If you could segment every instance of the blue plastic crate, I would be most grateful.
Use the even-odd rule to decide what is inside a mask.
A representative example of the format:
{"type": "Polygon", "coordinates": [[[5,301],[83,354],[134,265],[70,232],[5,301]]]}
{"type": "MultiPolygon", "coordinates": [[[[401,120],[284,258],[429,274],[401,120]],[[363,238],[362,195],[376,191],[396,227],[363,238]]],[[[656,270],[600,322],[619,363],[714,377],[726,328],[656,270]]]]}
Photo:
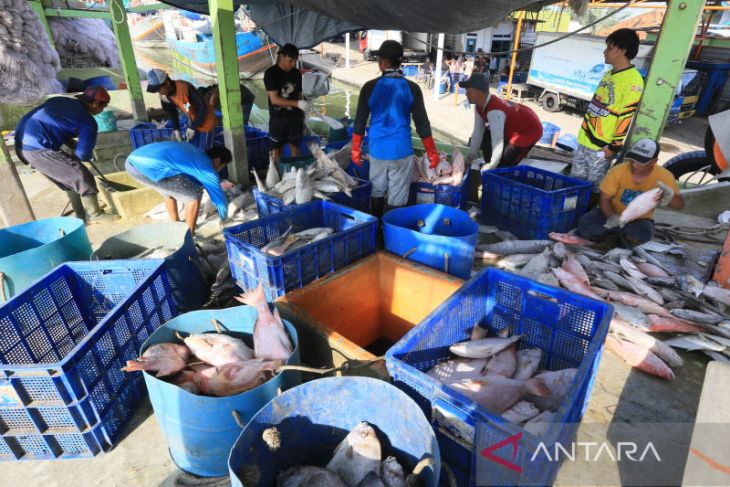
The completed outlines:
{"type": "MultiPolygon", "coordinates": [[[[343,192],[333,193],[328,194],[328,197],[334,202],[366,213],[370,213],[370,202],[372,190],[372,183],[368,181],[364,181],[358,180],[358,186],[351,189],[351,197],[343,192]]],[[[266,216],[284,211],[297,205],[285,205],[281,199],[260,191],[256,187],[253,191],[259,215],[266,216]]]]}
{"type": "Polygon", "coordinates": [[[251,126],[246,126],[245,128],[247,151],[247,156],[249,167],[252,167],[258,170],[265,170],[268,168],[269,160],[269,140],[267,132],[251,126]]]}
{"type": "Polygon", "coordinates": [[[456,186],[448,184],[442,184],[434,185],[430,183],[419,182],[411,183],[409,197],[409,205],[433,203],[464,209],[466,209],[468,201],[468,184],[470,175],[470,171],[466,170],[460,185],[456,186]]]}
{"type": "Polygon", "coordinates": [[[132,414],[133,408],[146,392],[140,374],[126,374],[119,369],[136,357],[141,345],[153,331],[176,314],[175,308],[162,260],[117,261],[70,262],[59,266],[0,307],[0,435],[5,443],[0,443],[0,460],[43,459],[90,457],[111,448],[132,414]]]}
{"type": "Polygon", "coordinates": [[[556,173],[528,166],[517,166],[486,171],[482,173],[482,197],[480,218],[482,222],[511,232],[522,239],[545,239],[550,232],[567,232],[576,226],[580,217],[587,211],[592,187],[592,183],[556,173]]]}
{"type": "MultiPolygon", "coordinates": [[[[312,156],[311,152],[309,148],[309,144],[313,142],[317,143],[317,145],[321,145],[321,140],[319,136],[313,135],[306,135],[302,137],[299,147],[300,156],[312,156]]],[[[285,157],[290,157],[291,155],[289,144],[285,144],[283,149],[282,156],[285,157]]]]}
{"type": "MultiPolygon", "coordinates": [[[[153,123],[140,123],[131,128],[129,132],[133,149],[136,149],[145,145],[156,142],[173,140],[174,129],[170,127],[159,128],[153,123]]],[[[223,144],[223,126],[214,127],[214,144],[223,144]]],[[[207,138],[201,137],[199,141],[200,144],[207,144],[207,138]]],[[[186,127],[181,125],[181,131],[184,133],[186,127]]],[[[205,149],[208,147],[199,147],[205,149]]]]}
{"type": "Polygon", "coordinates": [[[247,290],[255,288],[260,284],[264,287],[268,300],[272,301],[289,291],[302,286],[374,252],[376,247],[375,242],[376,218],[359,211],[326,201],[315,201],[302,205],[297,205],[284,211],[233,227],[224,230],[232,275],[242,289],[247,290]],[[295,231],[313,227],[333,227],[336,233],[320,241],[275,257],[260,251],[262,247],[281,236],[291,224],[295,231]]]}
{"type": "Polygon", "coordinates": [[[460,469],[471,465],[471,482],[475,482],[474,456],[478,446],[491,445],[521,432],[517,458],[511,458],[512,448],[495,449],[495,454],[522,468],[522,476],[496,463],[489,473],[489,478],[480,478],[481,485],[552,485],[560,464],[530,460],[541,439],[552,452],[554,442],[566,443],[572,439],[586,408],[594,382],[613,310],[611,305],[492,268],[486,268],[469,281],[391,348],[386,355],[386,365],[396,385],[408,393],[421,405],[439,434],[444,460],[460,469]],[[573,367],[578,368],[573,387],[557,411],[555,422],[540,440],[518,426],[505,422],[500,415],[490,412],[462,394],[429,377],[426,372],[436,364],[450,358],[449,346],[456,342],[468,340],[476,323],[494,333],[505,328],[524,337],[518,342],[519,348],[539,347],[543,352],[540,369],[557,370],[573,367]]]}

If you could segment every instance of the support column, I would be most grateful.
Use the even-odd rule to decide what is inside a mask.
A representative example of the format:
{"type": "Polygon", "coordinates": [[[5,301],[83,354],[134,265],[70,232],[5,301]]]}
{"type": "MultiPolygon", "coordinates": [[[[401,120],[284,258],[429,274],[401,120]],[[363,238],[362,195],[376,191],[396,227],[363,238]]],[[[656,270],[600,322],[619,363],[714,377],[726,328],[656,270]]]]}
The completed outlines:
{"type": "Polygon", "coordinates": [[[49,39],[50,44],[55,50],[55,44],[53,38],[45,13],[45,9],[41,2],[37,0],[29,0],[29,4],[34,11],[35,11],[44,27],[49,39]]]}
{"type": "Polygon", "coordinates": [[[4,226],[11,226],[35,220],[35,217],[21,182],[19,176],[3,138],[0,135],[0,220],[4,226]]]}
{"type": "Polygon", "coordinates": [[[112,25],[115,35],[118,50],[134,118],[141,121],[148,121],[148,116],[145,105],[131,38],[127,21],[127,15],[122,0],[110,0],[109,5],[112,19],[112,25]]]}
{"type": "Polygon", "coordinates": [[[517,55],[517,51],[519,48],[519,44],[521,33],[523,20],[525,15],[525,11],[520,11],[515,31],[515,38],[512,56],[511,60],[505,99],[509,101],[511,97],[511,91],[514,72],[516,63],[517,55]]]}
{"type": "Polygon", "coordinates": [[[696,33],[698,24],[705,2],[704,0],[671,0],[667,8],[646,80],[645,88],[639,108],[634,120],[634,125],[629,136],[629,143],[643,138],[658,139],[662,133],[683,71],[696,33]]]}
{"type": "Polygon", "coordinates": [[[231,180],[244,186],[249,184],[249,176],[245,133],[241,103],[238,57],[235,38],[234,9],[233,0],[209,0],[209,8],[212,25],[215,48],[218,81],[226,147],[230,149],[233,155],[233,161],[229,166],[229,176],[231,180]]]}
{"type": "Polygon", "coordinates": [[[345,67],[346,69],[350,69],[350,34],[349,32],[345,34],[345,67]]]}
{"type": "Polygon", "coordinates": [[[434,83],[433,100],[438,101],[440,96],[440,90],[442,73],[443,55],[443,50],[445,39],[445,33],[438,33],[438,45],[435,69],[434,76],[434,83]]]}

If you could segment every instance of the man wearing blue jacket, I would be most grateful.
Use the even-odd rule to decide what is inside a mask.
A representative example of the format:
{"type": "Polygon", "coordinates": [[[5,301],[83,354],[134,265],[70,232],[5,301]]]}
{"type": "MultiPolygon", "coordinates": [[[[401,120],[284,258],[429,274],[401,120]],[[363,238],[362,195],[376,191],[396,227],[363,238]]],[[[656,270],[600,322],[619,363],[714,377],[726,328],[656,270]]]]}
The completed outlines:
{"type": "Polygon", "coordinates": [[[378,216],[392,207],[401,207],[407,205],[413,164],[413,149],[411,141],[411,116],[427,153],[431,168],[435,168],[439,161],[439,157],[432,134],[421,91],[417,84],[405,78],[400,68],[404,48],[396,41],[386,40],[375,53],[379,58],[380,77],[369,81],[361,88],[352,139],[352,160],[357,165],[361,165],[361,146],[368,118],[371,122],[368,132],[370,155],[370,177],[372,184],[372,203],[371,208],[373,215],[378,216]],[[384,198],[386,194],[388,198],[386,207],[384,198]]]}
{"type": "Polygon", "coordinates": [[[223,146],[218,145],[204,151],[189,143],[172,141],[167,141],[149,144],[136,149],[128,156],[125,166],[128,173],[136,180],[156,190],[163,195],[170,218],[174,221],[179,221],[177,201],[185,202],[185,220],[194,236],[195,228],[203,191],[205,188],[222,221],[227,217],[227,201],[224,191],[233,185],[229,182],[221,182],[219,174],[233,158],[231,152],[223,146]]]}

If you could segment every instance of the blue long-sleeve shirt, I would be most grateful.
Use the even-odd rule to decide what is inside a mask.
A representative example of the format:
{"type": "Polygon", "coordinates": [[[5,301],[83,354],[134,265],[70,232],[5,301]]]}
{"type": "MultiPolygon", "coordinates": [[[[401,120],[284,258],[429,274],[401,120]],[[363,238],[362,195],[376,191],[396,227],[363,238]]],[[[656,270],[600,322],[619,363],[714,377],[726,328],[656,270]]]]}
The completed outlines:
{"type": "Polygon", "coordinates": [[[208,193],[222,220],[227,217],[227,200],[223,191],[220,186],[220,177],[214,168],[211,160],[205,152],[189,143],[183,142],[165,141],[146,145],[134,150],[128,157],[128,161],[145,176],[154,182],[179,175],[185,175],[193,179],[202,185],[208,193]]]}
{"type": "Polygon", "coordinates": [[[59,150],[63,144],[70,145],[74,137],[78,137],[75,154],[80,160],[89,161],[96,143],[98,128],[97,122],[88,111],[84,103],[77,99],[59,96],[51,98],[24,116],[17,126],[15,136],[15,143],[25,151],[42,150],[59,150]]]}

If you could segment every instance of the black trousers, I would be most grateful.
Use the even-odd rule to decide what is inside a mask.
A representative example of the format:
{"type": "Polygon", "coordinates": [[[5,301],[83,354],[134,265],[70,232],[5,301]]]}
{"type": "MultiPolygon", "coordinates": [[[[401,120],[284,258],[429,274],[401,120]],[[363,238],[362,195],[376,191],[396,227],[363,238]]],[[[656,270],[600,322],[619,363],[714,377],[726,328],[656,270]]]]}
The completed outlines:
{"type": "Polygon", "coordinates": [[[93,176],[80,160],[61,151],[45,150],[18,150],[19,156],[35,169],[47,177],[62,190],[75,192],[82,196],[94,195],[98,193],[96,182],[93,176]]]}

